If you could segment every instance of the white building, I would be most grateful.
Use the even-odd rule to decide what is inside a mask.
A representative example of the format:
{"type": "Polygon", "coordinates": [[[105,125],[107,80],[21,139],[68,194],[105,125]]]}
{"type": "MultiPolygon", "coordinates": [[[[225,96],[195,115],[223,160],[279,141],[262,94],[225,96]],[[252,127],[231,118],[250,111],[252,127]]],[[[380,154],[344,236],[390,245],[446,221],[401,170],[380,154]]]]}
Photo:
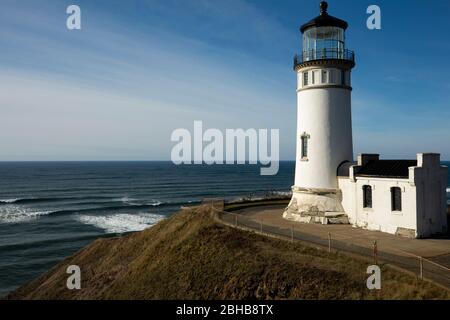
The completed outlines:
{"type": "Polygon", "coordinates": [[[447,231],[446,202],[447,167],[441,166],[439,154],[418,154],[416,160],[380,160],[378,155],[360,155],[357,162],[353,162],[353,154],[351,108],[351,70],[355,65],[354,52],[345,48],[345,31],[349,25],[344,21],[327,14],[327,2],[320,2],[321,14],[300,28],[304,38],[302,55],[294,58],[294,68],[297,73],[297,99],[298,107],[297,130],[297,148],[295,182],[292,199],[283,216],[287,219],[308,223],[350,223],[356,226],[411,237],[425,237],[447,231]]]}

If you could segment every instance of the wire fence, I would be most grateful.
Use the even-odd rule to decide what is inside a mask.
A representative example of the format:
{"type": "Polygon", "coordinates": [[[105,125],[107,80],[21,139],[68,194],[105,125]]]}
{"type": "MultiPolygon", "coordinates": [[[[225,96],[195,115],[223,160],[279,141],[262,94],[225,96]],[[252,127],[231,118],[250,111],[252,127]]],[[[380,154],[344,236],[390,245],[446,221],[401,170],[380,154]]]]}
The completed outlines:
{"type": "Polygon", "coordinates": [[[267,223],[262,219],[258,219],[237,213],[224,211],[224,206],[223,201],[218,200],[210,203],[215,218],[221,222],[232,227],[254,232],[263,235],[294,242],[299,241],[312,244],[331,253],[340,251],[363,256],[370,259],[374,264],[385,263],[398,267],[413,273],[420,279],[425,279],[430,280],[450,290],[450,268],[426,258],[415,255],[392,247],[384,248],[377,241],[362,243],[359,238],[359,245],[334,239],[332,233],[328,233],[328,238],[320,237],[313,234],[301,232],[296,228],[296,224],[292,223],[289,228],[276,226],[267,223]]]}

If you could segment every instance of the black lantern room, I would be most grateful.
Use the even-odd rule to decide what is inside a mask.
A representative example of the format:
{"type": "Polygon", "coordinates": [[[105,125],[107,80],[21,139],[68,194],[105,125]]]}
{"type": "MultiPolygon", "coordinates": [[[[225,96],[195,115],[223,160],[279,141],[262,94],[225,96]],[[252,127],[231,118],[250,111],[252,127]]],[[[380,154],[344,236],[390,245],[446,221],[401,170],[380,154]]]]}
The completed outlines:
{"type": "Polygon", "coordinates": [[[345,44],[345,31],[348,26],[347,22],[338,18],[332,16],[327,13],[328,7],[327,2],[323,1],[320,4],[320,15],[305,24],[301,26],[300,30],[303,35],[303,47],[301,59],[296,55],[296,64],[309,61],[329,59],[349,60],[354,63],[354,52],[346,49],[345,44]]]}

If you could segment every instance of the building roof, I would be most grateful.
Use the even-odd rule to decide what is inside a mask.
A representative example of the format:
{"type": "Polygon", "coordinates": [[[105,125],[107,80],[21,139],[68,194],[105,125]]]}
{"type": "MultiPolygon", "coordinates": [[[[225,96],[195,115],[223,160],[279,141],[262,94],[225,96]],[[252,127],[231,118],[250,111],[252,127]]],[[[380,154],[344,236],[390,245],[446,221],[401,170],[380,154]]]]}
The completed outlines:
{"type": "Polygon", "coordinates": [[[353,162],[348,161],[344,162],[340,165],[339,166],[337,170],[337,176],[344,177],[349,177],[349,171],[351,166],[356,165],[357,165],[357,162],[353,162]]]}
{"type": "Polygon", "coordinates": [[[320,8],[321,12],[320,15],[305,24],[301,26],[300,30],[303,34],[307,29],[314,27],[320,27],[325,26],[338,27],[343,29],[346,30],[348,26],[347,22],[338,18],[332,16],[327,13],[327,11],[328,5],[326,1],[322,1],[320,4],[320,8]]]}
{"type": "Polygon", "coordinates": [[[355,173],[356,176],[380,177],[401,178],[408,178],[409,174],[409,167],[417,166],[417,160],[370,160],[355,173]]]}

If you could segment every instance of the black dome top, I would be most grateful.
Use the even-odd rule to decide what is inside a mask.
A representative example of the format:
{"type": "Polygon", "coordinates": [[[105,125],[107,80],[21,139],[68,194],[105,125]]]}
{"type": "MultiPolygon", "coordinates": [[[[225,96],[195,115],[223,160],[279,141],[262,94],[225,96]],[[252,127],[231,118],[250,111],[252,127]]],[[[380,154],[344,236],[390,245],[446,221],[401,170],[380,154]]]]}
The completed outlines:
{"type": "Polygon", "coordinates": [[[300,30],[303,34],[307,29],[314,27],[330,26],[334,27],[338,27],[343,29],[346,30],[348,26],[347,22],[338,18],[331,16],[327,13],[328,5],[326,1],[322,1],[320,4],[320,11],[321,9],[320,15],[313,19],[307,23],[301,26],[300,30]]]}

